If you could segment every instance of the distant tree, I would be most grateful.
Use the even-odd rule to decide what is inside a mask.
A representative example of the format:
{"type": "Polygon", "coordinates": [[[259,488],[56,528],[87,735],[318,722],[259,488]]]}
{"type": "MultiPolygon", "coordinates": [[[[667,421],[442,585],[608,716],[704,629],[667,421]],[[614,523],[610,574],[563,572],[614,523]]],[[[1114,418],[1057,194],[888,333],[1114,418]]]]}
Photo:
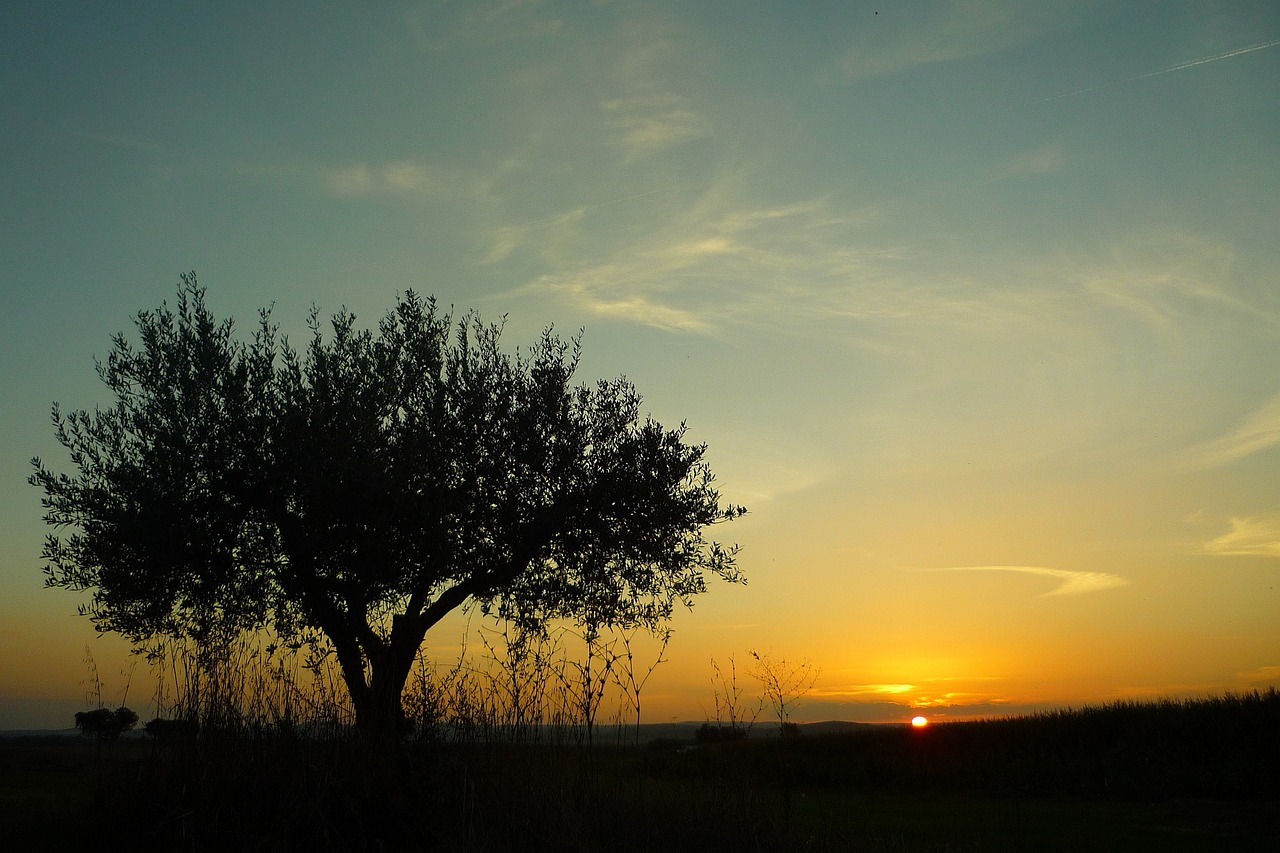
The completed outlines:
{"type": "Polygon", "coordinates": [[[137,713],[124,706],[116,709],[101,708],[75,713],[75,725],[84,735],[94,735],[100,740],[117,740],[120,735],[133,729],[139,719],[137,713]]]}
{"type": "Polygon", "coordinates": [[[500,329],[469,313],[458,320],[409,291],[382,319],[376,331],[358,329],[350,312],[337,313],[326,335],[313,309],[309,344],[299,353],[263,312],[251,341],[236,340],[232,321],[215,321],[193,274],[182,276],[177,305],[137,314],[137,344],[118,334],[97,373],[116,399],[111,407],[53,414],[56,438],[69,452],[75,474],[57,473],[35,458],[30,482],[42,490],[50,533],[43,549],[47,586],[92,592],[92,602],[82,608],[100,631],[119,632],[141,646],[168,637],[192,638],[215,653],[241,632],[269,628],[293,643],[327,644],[337,657],[363,734],[394,738],[406,680],[427,630],[464,603],[535,630],[563,618],[589,628],[656,628],[705,589],[708,574],[738,582],[737,550],[704,538],[703,528],[741,516],[743,507],[721,506],[703,445],[686,443],[684,424],[673,430],[640,415],[640,396],[625,378],[574,385],[580,340],[563,341],[548,329],[526,353],[511,356],[499,349],[500,329]]]}

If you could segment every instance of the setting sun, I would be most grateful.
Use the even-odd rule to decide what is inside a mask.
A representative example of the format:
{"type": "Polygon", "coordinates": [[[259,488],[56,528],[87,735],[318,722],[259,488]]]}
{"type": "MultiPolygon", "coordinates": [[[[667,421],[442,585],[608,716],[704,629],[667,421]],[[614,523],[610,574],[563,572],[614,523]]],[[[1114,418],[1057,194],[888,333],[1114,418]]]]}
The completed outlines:
{"type": "Polygon", "coordinates": [[[928,721],[926,717],[918,715],[911,719],[910,723],[913,728],[922,728],[928,726],[928,721]]]}

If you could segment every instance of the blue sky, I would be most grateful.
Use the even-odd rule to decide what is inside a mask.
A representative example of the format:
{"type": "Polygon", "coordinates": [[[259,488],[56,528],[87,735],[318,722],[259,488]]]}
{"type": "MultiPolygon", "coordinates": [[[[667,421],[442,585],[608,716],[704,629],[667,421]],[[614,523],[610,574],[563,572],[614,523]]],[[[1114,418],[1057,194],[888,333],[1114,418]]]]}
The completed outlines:
{"type": "Polygon", "coordinates": [[[667,715],[697,719],[709,698],[708,661],[759,647],[814,661],[823,672],[805,714],[854,717],[932,707],[940,714],[1154,694],[1191,694],[1280,683],[1280,380],[1280,10],[1272,2],[704,2],[510,2],[253,5],[8,3],[0,13],[0,395],[0,723],[25,724],[83,696],[84,645],[117,668],[121,649],[74,615],[74,596],[40,590],[38,493],[23,483],[33,454],[62,465],[47,409],[104,403],[91,366],[135,312],[172,299],[179,272],[196,268],[214,309],[247,323],[268,303],[287,330],[302,331],[307,310],[347,307],[371,323],[408,287],[507,322],[506,341],[525,345],[546,325],[584,333],[583,379],[627,374],[654,415],[706,441],[726,497],[752,510],[729,534],[742,543],[748,587],[716,589],[677,622],[671,662],[654,677],[655,703],[667,715]]]}

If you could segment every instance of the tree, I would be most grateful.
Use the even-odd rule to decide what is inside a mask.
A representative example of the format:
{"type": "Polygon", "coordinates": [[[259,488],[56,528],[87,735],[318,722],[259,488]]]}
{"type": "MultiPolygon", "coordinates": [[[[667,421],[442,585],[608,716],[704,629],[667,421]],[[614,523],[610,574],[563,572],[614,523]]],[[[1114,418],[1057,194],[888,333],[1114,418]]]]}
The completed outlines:
{"type": "Polygon", "coordinates": [[[114,710],[100,707],[96,709],[75,714],[75,725],[84,735],[94,735],[100,740],[115,741],[122,734],[132,730],[138,721],[138,715],[130,709],[122,706],[114,710]]]}
{"type": "Polygon", "coordinates": [[[534,630],[563,618],[589,628],[656,628],[705,589],[708,575],[738,582],[737,549],[704,538],[704,528],[741,516],[743,507],[721,505],[703,445],[686,443],[684,423],[673,430],[640,415],[640,395],[626,378],[574,385],[581,337],[565,342],[548,329],[527,352],[511,356],[499,349],[500,325],[484,324],[473,312],[456,319],[408,291],[372,331],[359,329],[347,310],[334,316],[326,335],[313,308],[307,347],[295,351],[264,309],[251,341],[236,339],[234,322],[215,320],[193,273],[182,277],[176,306],[137,314],[138,344],[118,333],[97,372],[116,399],[110,408],[53,413],[56,438],[69,452],[75,474],[56,473],[35,458],[30,482],[42,490],[46,522],[58,529],[43,546],[47,586],[92,592],[86,613],[99,631],[115,631],[143,646],[163,638],[192,638],[214,653],[243,632],[269,628],[293,643],[327,643],[337,656],[362,734],[389,739],[401,718],[401,692],[427,631],[449,612],[466,604],[534,630]]]}

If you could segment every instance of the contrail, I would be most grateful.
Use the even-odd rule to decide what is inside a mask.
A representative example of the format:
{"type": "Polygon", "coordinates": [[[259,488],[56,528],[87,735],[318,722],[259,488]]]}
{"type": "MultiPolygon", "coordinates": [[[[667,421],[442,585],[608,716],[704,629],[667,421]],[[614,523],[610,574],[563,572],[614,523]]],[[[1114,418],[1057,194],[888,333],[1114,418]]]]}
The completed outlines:
{"type": "Polygon", "coordinates": [[[1280,39],[1252,45],[1205,57],[1184,62],[1168,67],[1127,78],[1044,98],[1035,102],[1037,104],[1060,99],[1072,97],[1112,87],[1182,70],[1201,65],[1242,55],[1256,51],[1280,46],[1280,39]]]}

